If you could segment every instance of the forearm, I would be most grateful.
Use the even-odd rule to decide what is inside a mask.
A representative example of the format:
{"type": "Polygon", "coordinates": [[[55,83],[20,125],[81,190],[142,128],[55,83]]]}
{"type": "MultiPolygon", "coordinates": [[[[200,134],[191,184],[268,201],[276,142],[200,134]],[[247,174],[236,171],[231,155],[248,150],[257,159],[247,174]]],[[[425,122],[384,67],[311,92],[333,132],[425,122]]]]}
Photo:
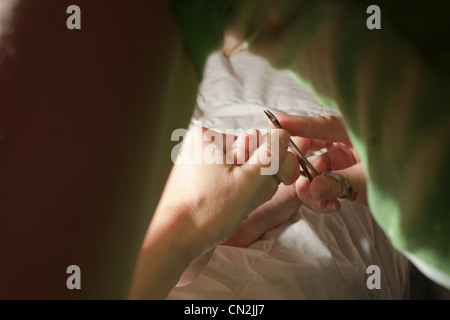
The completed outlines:
{"type": "MultiPolygon", "coordinates": [[[[150,225],[139,255],[129,296],[130,299],[165,299],[171,290],[176,284],[185,270],[195,258],[201,254],[201,249],[194,244],[185,234],[186,226],[184,226],[178,221],[167,223],[156,218],[150,225]]],[[[170,217],[178,214],[169,209],[160,209],[154,216],[159,216],[170,217]]]]}

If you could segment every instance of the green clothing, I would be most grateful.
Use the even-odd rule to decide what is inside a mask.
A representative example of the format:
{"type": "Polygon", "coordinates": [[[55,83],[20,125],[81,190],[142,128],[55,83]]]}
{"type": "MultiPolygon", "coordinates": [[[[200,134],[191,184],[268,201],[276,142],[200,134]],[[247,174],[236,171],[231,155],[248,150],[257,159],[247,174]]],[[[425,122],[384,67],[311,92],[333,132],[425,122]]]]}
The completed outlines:
{"type": "Polygon", "coordinates": [[[446,19],[450,9],[450,1],[438,1],[428,4],[421,1],[348,1],[304,0],[295,1],[257,0],[173,0],[175,10],[190,53],[200,76],[208,54],[222,45],[224,29],[231,28],[249,43],[249,49],[263,55],[277,68],[291,69],[297,80],[313,88],[322,104],[340,109],[352,141],[365,168],[370,209],[374,217],[398,250],[402,252],[427,275],[440,284],[450,288],[450,201],[450,115],[450,25],[446,19]],[[369,29],[366,23],[373,12],[365,12],[372,3],[379,6],[381,13],[381,29],[369,29]]]}

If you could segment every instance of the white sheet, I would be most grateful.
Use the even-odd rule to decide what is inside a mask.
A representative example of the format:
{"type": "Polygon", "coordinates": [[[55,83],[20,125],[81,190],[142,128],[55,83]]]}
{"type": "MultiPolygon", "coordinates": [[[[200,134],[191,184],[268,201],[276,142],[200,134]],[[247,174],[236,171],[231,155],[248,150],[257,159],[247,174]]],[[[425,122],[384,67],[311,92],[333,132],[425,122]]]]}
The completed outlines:
{"type": "MultiPolygon", "coordinates": [[[[296,215],[277,228],[268,232],[260,239],[246,248],[240,248],[221,246],[217,247],[205,269],[191,284],[173,289],[168,298],[173,299],[400,299],[409,297],[409,264],[406,258],[393,249],[385,235],[372,218],[368,208],[350,201],[343,200],[340,212],[328,215],[315,213],[306,206],[301,206],[296,215]],[[370,265],[379,266],[380,289],[370,289],[366,282],[374,271],[367,272],[370,265]]],[[[272,111],[283,113],[303,115],[320,115],[337,113],[320,105],[309,90],[296,83],[287,71],[275,71],[262,59],[245,52],[240,53],[228,59],[218,52],[211,55],[206,66],[204,79],[199,92],[196,109],[192,121],[201,121],[202,125],[219,130],[232,129],[269,128],[263,110],[269,106],[272,111]]]]}

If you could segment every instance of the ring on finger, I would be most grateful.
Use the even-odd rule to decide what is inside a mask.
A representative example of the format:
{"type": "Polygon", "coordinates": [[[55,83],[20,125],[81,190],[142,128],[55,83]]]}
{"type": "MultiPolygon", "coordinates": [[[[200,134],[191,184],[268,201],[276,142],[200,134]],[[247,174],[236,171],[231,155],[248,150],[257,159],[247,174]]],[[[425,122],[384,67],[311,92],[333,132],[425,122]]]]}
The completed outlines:
{"type": "Polygon", "coordinates": [[[321,174],[330,177],[334,179],[342,185],[346,191],[344,195],[339,197],[339,198],[344,199],[349,197],[352,195],[353,191],[350,185],[346,179],[339,175],[333,172],[327,171],[326,171],[321,174]]]}

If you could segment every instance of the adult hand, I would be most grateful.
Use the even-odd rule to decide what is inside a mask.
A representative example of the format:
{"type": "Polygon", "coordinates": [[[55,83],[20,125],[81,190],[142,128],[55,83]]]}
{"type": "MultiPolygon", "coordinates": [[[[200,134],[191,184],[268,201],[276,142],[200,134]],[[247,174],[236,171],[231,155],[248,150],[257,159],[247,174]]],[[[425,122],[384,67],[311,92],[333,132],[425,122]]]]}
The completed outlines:
{"type": "MultiPolygon", "coordinates": [[[[197,258],[228,238],[250,212],[271,198],[275,193],[280,182],[294,181],[298,175],[298,163],[296,157],[287,150],[290,135],[284,130],[272,130],[265,136],[259,138],[256,145],[250,144],[251,137],[259,134],[255,131],[228,140],[226,135],[215,133],[205,128],[197,127],[189,131],[184,138],[182,146],[172,170],[144,241],[135,274],[132,297],[164,297],[178,280],[187,267],[197,258]],[[262,174],[262,169],[270,169],[275,162],[279,163],[278,169],[270,174],[262,174]],[[156,294],[151,288],[160,288],[156,294]]],[[[196,276],[194,271],[188,278],[196,276]]],[[[186,284],[189,279],[182,279],[186,284]]]]}
{"type": "MultiPolygon", "coordinates": [[[[177,214],[176,220],[185,220],[184,229],[191,228],[193,238],[199,241],[203,249],[208,249],[227,239],[236,229],[249,213],[273,197],[280,182],[292,182],[299,174],[297,161],[294,155],[287,150],[290,135],[284,130],[273,130],[265,136],[261,136],[259,132],[255,130],[229,140],[226,135],[216,133],[208,129],[197,127],[190,131],[184,139],[179,155],[170,175],[158,208],[168,208],[177,214]],[[270,166],[275,162],[279,161],[279,169],[273,172],[273,175],[263,174],[262,169],[270,166]],[[268,154],[272,163],[268,163],[264,160],[268,154]],[[198,159],[199,152],[202,152],[203,159],[198,159]],[[206,137],[212,133],[216,138],[206,137]],[[252,135],[258,139],[251,139],[252,135]],[[256,145],[249,142],[255,141],[256,145]],[[210,160],[205,158],[211,156],[210,160]]],[[[173,214],[161,218],[158,211],[153,219],[174,219],[173,214]]]]}
{"type": "MultiPolygon", "coordinates": [[[[276,193],[270,200],[264,203],[255,210],[240,224],[238,228],[222,245],[240,247],[247,247],[258,239],[268,231],[278,226],[290,218],[299,208],[301,202],[296,193],[295,184],[291,184],[299,177],[299,169],[294,178],[289,181],[279,185],[276,193]]],[[[191,264],[188,269],[184,272],[177,285],[182,286],[190,283],[201,273],[213,254],[214,250],[211,250],[204,254],[191,264]]]]}
{"type": "Polygon", "coordinates": [[[241,223],[239,227],[233,235],[222,244],[224,245],[240,247],[246,247],[255,241],[268,231],[278,226],[289,219],[292,215],[296,213],[302,202],[297,195],[295,185],[292,183],[288,182],[279,185],[278,189],[274,196],[255,210],[241,223]]]}
{"type": "MultiPolygon", "coordinates": [[[[367,205],[365,173],[359,158],[348,137],[341,119],[335,116],[295,116],[278,114],[277,117],[284,129],[288,131],[293,136],[293,140],[304,155],[309,151],[317,151],[326,148],[326,152],[320,155],[308,158],[320,174],[326,171],[334,173],[346,180],[353,193],[347,198],[367,205]]],[[[340,203],[337,198],[345,196],[348,190],[335,179],[329,176],[319,175],[310,182],[306,177],[300,176],[296,183],[296,190],[299,198],[310,205],[316,212],[329,213],[339,211],[340,203]]]]}

